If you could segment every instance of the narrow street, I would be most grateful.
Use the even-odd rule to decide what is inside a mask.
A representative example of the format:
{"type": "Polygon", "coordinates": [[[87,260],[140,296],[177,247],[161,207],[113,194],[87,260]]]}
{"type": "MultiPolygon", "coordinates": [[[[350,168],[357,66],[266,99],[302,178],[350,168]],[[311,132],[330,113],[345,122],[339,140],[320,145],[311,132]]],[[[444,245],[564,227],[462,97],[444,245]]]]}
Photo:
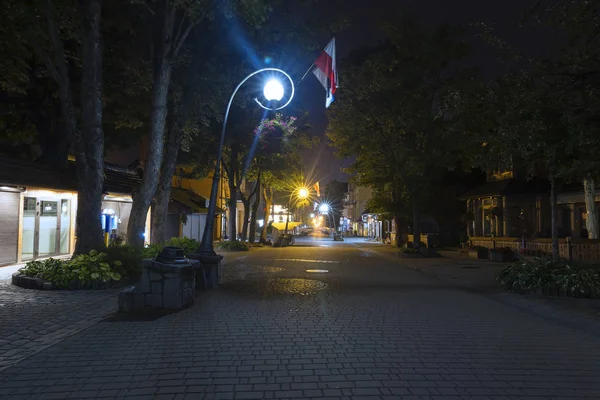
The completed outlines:
{"type": "MultiPolygon", "coordinates": [[[[7,330],[16,320],[33,321],[28,314],[44,306],[35,299],[71,297],[80,306],[46,309],[46,320],[59,318],[62,311],[69,314],[69,323],[93,312],[98,321],[11,365],[0,372],[0,399],[11,399],[326,399],[600,399],[600,330],[584,332],[506,304],[485,293],[479,293],[413,269],[409,259],[394,260],[382,253],[384,246],[359,240],[335,242],[328,238],[299,238],[294,246],[286,248],[257,248],[226,263],[221,289],[202,293],[193,307],[178,313],[139,320],[106,316],[108,310],[116,308],[115,293],[35,293],[27,306],[21,305],[18,312],[8,312],[12,301],[28,294],[20,290],[2,289],[0,343],[18,348],[29,343],[25,337],[18,343],[5,343],[7,330]],[[96,301],[80,302],[90,295],[96,301]]],[[[45,324],[38,312],[34,326],[45,324]]]]}

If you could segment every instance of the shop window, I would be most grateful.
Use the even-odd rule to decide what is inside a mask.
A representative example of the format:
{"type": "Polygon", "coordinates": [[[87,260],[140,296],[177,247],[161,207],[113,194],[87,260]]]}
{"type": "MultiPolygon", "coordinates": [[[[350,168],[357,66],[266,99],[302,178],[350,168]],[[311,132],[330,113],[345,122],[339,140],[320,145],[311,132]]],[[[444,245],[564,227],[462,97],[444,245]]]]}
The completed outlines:
{"type": "Polygon", "coordinates": [[[41,206],[40,208],[42,217],[43,216],[56,216],[58,215],[57,210],[57,204],[59,204],[55,201],[41,201],[41,206]]]}

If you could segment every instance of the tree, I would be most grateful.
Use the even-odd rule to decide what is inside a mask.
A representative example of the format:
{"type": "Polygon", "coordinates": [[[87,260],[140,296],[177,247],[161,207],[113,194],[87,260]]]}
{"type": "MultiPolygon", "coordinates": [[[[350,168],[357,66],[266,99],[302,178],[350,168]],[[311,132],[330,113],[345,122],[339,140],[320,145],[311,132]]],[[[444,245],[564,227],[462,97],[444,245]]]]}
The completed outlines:
{"type": "Polygon", "coordinates": [[[149,135],[149,147],[147,161],[144,167],[144,173],[140,187],[135,190],[132,196],[133,202],[127,229],[127,241],[134,246],[141,247],[144,242],[143,235],[146,217],[149,208],[158,186],[157,176],[159,176],[163,157],[164,135],[167,116],[167,102],[173,65],[193,26],[196,22],[196,18],[202,19],[206,10],[201,8],[195,9],[200,4],[179,4],[173,3],[169,0],[158,0],[153,3],[152,62],[152,90],[149,135]],[[200,10],[200,16],[195,15],[200,10]]]}
{"type": "MultiPolygon", "coordinates": [[[[406,18],[395,26],[387,28],[388,40],[383,46],[356,54],[353,66],[343,71],[342,80],[354,82],[352,86],[341,92],[329,113],[330,122],[327,134],[340,155],[344,157],[357,156],[349,170],[357,175],[356,180],[364,185],[389,192],[398,230],[401,225],[401,216],[405,214],[402,193],[409,193],[412,205],[413,233],[417,239],[420,235],[420,205],[434,183],[446,169],[456,167],[460,161],[459,146],[461,132],[456,127],[455,109],[461,89],[468,85],[474,73],[460,67],[460,62],[468,53],[468,47],[463,39],[461,29],[445,26],[431,31],[418,26],[412,18],[406,18]],[[369,134],[369,141],[364,140],[364,134],[369,134]]],[[[418,248],[420,241],[415,240],[414,245],[418,248]]]]}
{"type": "Polygon", "coordinates": [[[76,116],[76,107],[73,97],[73,89],[64,39],[59,26],[71,27],[69,17],[73,17],[73,10],[61,9],[61,20],[58,19],[54,3],[48,0],[43,5],[44,24],[47,28],[50,48],[49,52],[44,51],[40,36],[33,36],[30,43],[57,84],[63,122],[63,138],[66,143],[74,142],[78,183],[77,231],[76,254],[104,247],[100,220],[104,175],[103,164],[104,138],[102,128],[102,51],[100,41],[101,2],[97,0],[82,1],[81,6],[82,29],[69,32],[71,38],[78,39],[81,43],[81,131],[76,116]]]}
{"type": "Polygon", "coordinates": [[[149,151],[141,185],[133,194],[133,204],[128,226],[128,242],[139,247],[143,244],[143,234],[147,212],[159,186],[156,176],[163,175],[160,193],[159,209],[155,215],[155,219],[158,231],[154,237],[157,241],[164,236],[164,224],[171,182],[182,137],[182,128],[188,122],[186,116],[189,105],[188,99],[182,104],[180,116],[174,118],[175,124],[166,145],[167,159],[163,162],[165,147],[165,131],[168,112],[168,96],[170,92],[171,77],[175,62],[180,61],[179,55],[191,31],[199,24],[207,21],[207,17],[221,14],[230,18],[236,15],[240,16],[250,25],[257,29],[265,20],[271,9],[267,1],[261,0],[240,0],[230,3],[217,4],[207,0],[189,0],[183,1],[157,0],[155,3],[153,29],[154,36],[152,45],[153,51],[153,63],[152,106],[149,139],[149,151]]]}

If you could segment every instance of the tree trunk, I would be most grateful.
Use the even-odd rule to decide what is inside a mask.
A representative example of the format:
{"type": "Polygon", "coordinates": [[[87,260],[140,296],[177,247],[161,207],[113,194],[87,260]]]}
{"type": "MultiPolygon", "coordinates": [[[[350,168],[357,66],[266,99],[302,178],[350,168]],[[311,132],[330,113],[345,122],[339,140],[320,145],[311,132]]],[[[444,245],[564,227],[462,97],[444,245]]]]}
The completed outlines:
{"type": "Polygon", "coordinates": [[[170,196],[172,184],[172,180],[177,164],[177,158],[183,135],[183,125],[175,122],[169,131],[168,138],[163,159],[159,181],[155,198],[155,202],[152,211],[151,243],[160,243],[170,239],[166,237],[166,226],[170,196]]]}
{"type": "Polygon", "coordinates": [[[252,206],[249,233],[249,238],[248,240],[250,244],[254,243],[256,238],[256,234],[257,214],[260,203],[261,198],[260,181],[260,177],[256,183],[254,199],[252,206]]]}
{"type": "Polygon", "coordinates": [[[229,240],[233,241],[237,240],[237,193],[235,183],[235,179],[229,177],[228,182],[230,192],[229,207],[229,221],[228,232],[229,240]]]}
{"type": "Polygon", "coordinates": [[[552,258],[557,261],[560,257],[558,238],[557,212],[557,203],[556,182],[555,177],[551,175],[550,179],[551,191],[550,197],[551,215],[551,226],[552,248],[552,258]]]}
{"type": "Polygon", "coordinates": [[[87,253],[91,250],[104,247],[102,228],[100,218],[102,210],[102,199],[104,179],[104,136],[102,128],[102,55],[100,25],[101,21],[101,0],[83,0],[82,68],[81,87],[81,110],[82,128],[81,133],[76,139],[76,166],[78,178],[78,203],[76,219],[77,233],[77,239],[75,253],[87,253]]]}
{"type": "Polygon", "coordinates": [[[420,223],[420,212],[417,195],[413,193],[413,248],[420,248],[420,238],[421,234],[420,223]]]}
{"type": "Polygon", "coordinates": [[[395,242],[396,247],[402,247],[404,243],[402,237],[404,233],[405,229],[401,228],[405,223],[404,218],[403,218],[396,213],[395,217],[396,244],[395,242]]]}
{"type": "Polygon", "coordinates": [[[76,240],[75,253],[87,253],[91,250],[103,248],[103,237],[100,219],[103,182],[103,159],[104,141],[102,127],[102,105],[101,100],[102,78],[102,53],[100,42],[101,2],[97,0],[82,1],[83,16],[82,23],[82,66],[81,89],[81,116],[83,124],[82,133],[78,133],[70,78],[63,45],[55,15],[55,9],[52,0],[46,0],[45,7],[49,38],[52,45],[52,56],[46,55],[40,48],[36,48],[38,55],[44,62],[49,72],[57,83],[63,122],[64,140],[67,144],[73,141],[76,157],[76,166],[78,178],[78,203],[76,219],[76,240]]]}
{"type": "Polygon", "coordinates": [[[243,198],[242,202],[244,206],[244,219],[242,223],[242,227],[241,240],[245,242],[248,238],[248,230],[250,215],[250,198],[243,198]]]}
{"type": "Polygon", "coordinates": [[[583,180],[584,188],[584,192],[586,207],[587,214],[586,223],[586,228],[588,232],[588,239],[599,239],[598,225],[598,221],[597,212],[595,204],[595,181],[589,177],[583,180]]]}
{"type": "Polygon", "coordinates": [[[166,120],[168,115],[167,102],[172,69],[170,56],[173,44],[173,22],[174,14],[168,10],[168,0],[163,0],[160,7],[164,11],[156,12],[153,62],[152,105],[149,138],[149,149],[140,186],[133,194],[133,202],[127,229],[127,238],[129,243],[136,247],[142,247],[144,243],[144,236],[146,220],[149,208],[158,186],[158,178],[162,163],[166,120]]]}
{"type": "Polygon", "coordinates": [[[239,153],[237,145],[234,144],[230,150],[230,159],[229,168],[226,168],[230,195],[229,204],[229,223],[228,230],[229,240],[233,241],[237,240],[237,208],[238,188],[237,184],[238,168],[238,159],[239,153]]]}
{"type": "Polygon", "coordinates": [[[264,222],[261,233],[261,242],[266,242],[267,235],[268,221],[271,214],[271,209],[273,202],[273,189],[269,187],[267,190],[266,186],[263,190],[263,195],[265,202],[265,213],[264,222]]]}

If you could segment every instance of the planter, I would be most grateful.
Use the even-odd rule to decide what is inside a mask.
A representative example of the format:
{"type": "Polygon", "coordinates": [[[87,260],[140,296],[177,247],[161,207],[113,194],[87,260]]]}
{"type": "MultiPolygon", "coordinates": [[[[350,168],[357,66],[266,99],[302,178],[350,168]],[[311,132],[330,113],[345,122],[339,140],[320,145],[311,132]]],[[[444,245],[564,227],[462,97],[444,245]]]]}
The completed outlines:
{"type": "Polygon", "coordinates": [[[419,253],[407,253],[401,252],[399,253],[400,257],[405,258],[420,258],[423,256],[419,253]]]}
{"type": "Polygon", "coordinates": [[[492,250],[490,253],[490,257],[491,261],[496,262],[512,262],[514,259],[514,255],[511,253],[507,253],[495,251],[492,250]]]}
{"type": "Polygon", "coordinates": [[[488,257],[488,253],[489,253],[487,249],[479,249],[477,250],[470,250],[468,254],[469,254],[469,258],[478,259],[487,259],[488,257]]]}
{"type": "MultiPolygon", "coordinates": [[[[71,282],[69,286],[66,290],[105,290],[118,288],[122,288],[132,283],[132,280],[128,278],[124,278],[118,281],[109,281],[105,282],[98,280],[83,282],[75,280],[71,282]]],[[[47,282],[39,278],[29,277],[22,275],[16,272],[12,276],[12,284],[21,288],[39,290],[61,290],[54,287],[54,286],[51,282],[47,282]]]]}

